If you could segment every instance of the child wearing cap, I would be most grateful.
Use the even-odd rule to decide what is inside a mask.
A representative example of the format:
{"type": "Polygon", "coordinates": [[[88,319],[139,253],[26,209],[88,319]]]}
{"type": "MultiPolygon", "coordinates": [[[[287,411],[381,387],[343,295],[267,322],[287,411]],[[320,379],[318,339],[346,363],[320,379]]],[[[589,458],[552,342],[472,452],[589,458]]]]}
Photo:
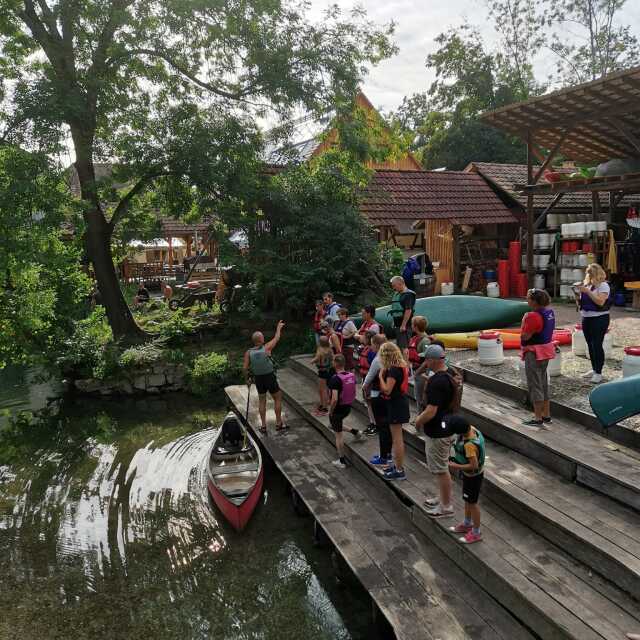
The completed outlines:
{"type": "Polygon", "coordinates": [[[463,416],[453,414],[445,418],[449,431],[457,436],[452,448],[453,455],[449,462],[449,468],[452,473],[458,472],[462,473],[463,493],[463,498],[465,505],[465,513],[463,522],[450,528],[453,533],[465,535],[459,538],[460,542],[467,544],[475,543],[481,540],[480,523],[481,515],[478,503],[483,479],[483,470],[485,458],[485,443],[482,433],[468,422],[463,416]]]}

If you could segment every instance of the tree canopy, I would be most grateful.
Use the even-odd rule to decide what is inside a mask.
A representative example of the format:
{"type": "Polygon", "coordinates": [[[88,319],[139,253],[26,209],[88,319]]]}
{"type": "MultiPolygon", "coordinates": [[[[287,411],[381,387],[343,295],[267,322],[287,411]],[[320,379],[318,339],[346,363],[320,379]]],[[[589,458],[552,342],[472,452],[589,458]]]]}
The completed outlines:
{"type": "Polygon", "coordinates": [[[389,38],[392,28],[374,26],[360,9],[345,13],[331,6],[317,24],[309,21],[307,5],[280,0],[83,0],[0,0],[0,63],[5,81],[0,140],[33,150],[56,152],[72,144],[80,186],[85,232],[84,245],[94,269],[115,337],[134,337],[138,330],[117,284],[110,245],[113,233],[137,198],[160,179],[166,192],[176,194],[196,186],[203,206],[210,210],[242,198],[245,187],[255,178],[261,141],[254,117],[268,114],[285,121],[298,109],[325,112],[338,98],[353,95],[367,67],[394,52],[389,38]],[[119,166],[118,180],[129,185],[114,201],[106,196],[113,194],[112,185],[96,181],[95,162],[109,160],[119,166]]]}

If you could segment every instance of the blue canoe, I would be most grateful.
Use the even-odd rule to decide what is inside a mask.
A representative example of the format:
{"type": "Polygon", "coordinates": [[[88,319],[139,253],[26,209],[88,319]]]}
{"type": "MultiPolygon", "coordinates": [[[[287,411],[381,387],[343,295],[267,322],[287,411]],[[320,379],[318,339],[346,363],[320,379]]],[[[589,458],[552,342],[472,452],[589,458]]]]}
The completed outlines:
{"type": "MultiPolygon", "coordinates": [[[[520,323],[524,314],[530,310],[526,302],[476,296],[453,295],[449,296],[439,296],[417,299],[414,314],[424,316],[428,319],[428,333],[446,333],[467,332],[495,328],[502,328],[520,323]]],[[[378,309],[376,313],[376,321],[384,326],[385,330],[388,334],[393,335],[393,322],[389,313],[391,306],[385,306],[378,309]]],[[[357,323],[360,317],[356,315],[353,319],[357,323]]]]}
{"type": "Polygon", "coordinates": [[[589,395],[589,400],[594,413],[603,426],[609,427],[625,419],[640,414],[640,374],[622,378],[596,386],[589,395]]]}

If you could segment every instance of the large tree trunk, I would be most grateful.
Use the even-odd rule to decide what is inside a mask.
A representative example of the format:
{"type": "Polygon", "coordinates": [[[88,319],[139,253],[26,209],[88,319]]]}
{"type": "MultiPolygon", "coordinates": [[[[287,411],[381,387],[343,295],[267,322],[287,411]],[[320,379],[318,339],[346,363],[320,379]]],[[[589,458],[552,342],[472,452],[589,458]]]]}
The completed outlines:
{"type": "Polygon", "coordinates": [[[90,153],[81,153],[76,143],[76,153],[78,158],[75,164],[79,179],[83,201],[91,204],[84,213],[86,228],[84,242],[87,255],[92,263],[103,304],[115,339],[122,339],[126,342],[137,342],[144,338],[145,334],[136,323],[120,288],[114,266],[111,248],[112,231],[102,211],[97,197],[94,168],[90,153]]]}

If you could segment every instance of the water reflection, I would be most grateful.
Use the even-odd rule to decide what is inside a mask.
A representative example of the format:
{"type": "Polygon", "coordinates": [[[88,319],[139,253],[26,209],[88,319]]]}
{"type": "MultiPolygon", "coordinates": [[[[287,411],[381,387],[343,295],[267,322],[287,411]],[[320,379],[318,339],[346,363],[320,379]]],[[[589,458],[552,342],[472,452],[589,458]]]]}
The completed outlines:
{"type": "MultiPolygon", "coordinates": [[[[207,497],[205,459],[216,429],[195,427],[194,411],[203,409],[177,397],[167,403],[134,404],[108,409],[96,403],[63,417],[63,426],[37,435],[8,465],[0,458],[0,610],[0,637],[89,638],[99,634],[101,638],[155,637],[160,638],[338,638],[365,637],[365,631],[358,631],[357,618],[366,619],[366,602],[341,594],[338,607],[326,554],[311,547],[308,524],[292,516],[281,481],[274,472],[267,475],[265,497],[245,534],[238,534],[218,518],[207,497]]],[[[207,412],[215,424],[223,412],[207,412]]]]}

